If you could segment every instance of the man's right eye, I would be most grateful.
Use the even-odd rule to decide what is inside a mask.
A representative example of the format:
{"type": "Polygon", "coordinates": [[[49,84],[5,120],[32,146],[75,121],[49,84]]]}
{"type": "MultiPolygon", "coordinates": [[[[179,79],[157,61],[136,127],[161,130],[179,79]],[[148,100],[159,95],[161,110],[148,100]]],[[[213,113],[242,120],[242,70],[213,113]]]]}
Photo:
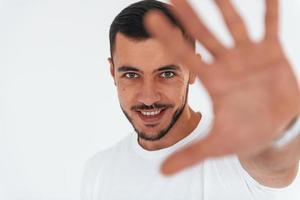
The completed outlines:
{"type": "Polygon", "coordinates": [[[139,75],[135,73],[131,72],[129,73],[127,73],[123,75],[125,78],[130,79],[134,79],[139,77],[139,75]]]}

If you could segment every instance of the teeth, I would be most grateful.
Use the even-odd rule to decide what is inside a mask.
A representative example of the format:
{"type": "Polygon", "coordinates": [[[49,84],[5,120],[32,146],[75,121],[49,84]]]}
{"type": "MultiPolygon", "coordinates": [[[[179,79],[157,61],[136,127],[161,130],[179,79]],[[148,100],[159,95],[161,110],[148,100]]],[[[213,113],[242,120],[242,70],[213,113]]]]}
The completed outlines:
{"type": "Polygon", "coordinates": [[[141,112],[143,115],[148,116],[153,116],[157,115],[162,111],[160,110],[157,110],[149,112],[141,111],[141,112]]]}

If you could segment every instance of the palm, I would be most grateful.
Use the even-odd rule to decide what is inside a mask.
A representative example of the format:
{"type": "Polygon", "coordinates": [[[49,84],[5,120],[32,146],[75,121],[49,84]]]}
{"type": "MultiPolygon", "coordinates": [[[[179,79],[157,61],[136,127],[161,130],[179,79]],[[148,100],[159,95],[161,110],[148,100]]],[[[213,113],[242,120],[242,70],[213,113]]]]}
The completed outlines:
{"type": "Polygon", "coordinates": [[[149,14],[147,27],[152,34],[158,38],[179,61],[197,73],[210,94],[213,102],[215,118],[213,127],[208,137],[173,155],[166,161],[165,172],[173,173],[209,157],[214,157],[234,153],[240,154],[251,153],[259,150],[267,145],[274,139],[279,136],[292,118],[300,112],[300,97],[298,85],[290,65],[283,52],[278,38],[278,0],[267,0],[266,31],[264,39],[258,43],[252,42],[242,20],[228,0],[215,0],[235,41],[235,47],[230,49],[224,47],[206,27],[185,0],[173,0],[174,7],[173,12],[182,23],[189,34],[201,42],[212,55],[214,59],[213,64],[207,64],[197,56],[186,42],[181,39],[180,35],[160,13],[149,14]],[[161,32],[162,27],[166,30],[161,32]],[[171,33],[174,37],[170,38],[171,33]]]}
{"type": "Polygon", "coordinates": [[[279,46],[274,47],[264,42],[257,44],[247,45],[247,47],[240,46],[223,54],[222,58],[217,59],[210,67],[215,70],[211,75],[207,76],[206,85],[213,101],[215,116],[215,121],[212,133],[218,136],[216,142],[221,143],[217,145],[223,150],[215,152],[216,154],[237,153],[248,153],[253,150],[258,150],[271,140],[279,136],[281,132],[282,126],[279,120],[285,115],[291,113],[298,103],[294,98],[298,88],[295,82],[292,71],[279,46]]]}

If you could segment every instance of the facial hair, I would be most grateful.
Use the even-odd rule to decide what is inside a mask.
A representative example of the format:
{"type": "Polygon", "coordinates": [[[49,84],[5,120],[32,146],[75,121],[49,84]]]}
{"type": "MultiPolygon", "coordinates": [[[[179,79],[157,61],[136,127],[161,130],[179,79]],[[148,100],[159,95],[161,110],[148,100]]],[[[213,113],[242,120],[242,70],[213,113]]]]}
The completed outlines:
{"type": "MultiPolygon", "coordinates": [[[[122,110],[124,114],[129,121],[132,125],[135,131],[138,135],[139,139],[142,139],[148,141],[157,141],[161,139],[167,135],[168,133],[178,120],[182,114],[185,107],[186,107],[188,96],[189,86],[187,85],[186,93],[182,104],[174,113],[170,122],[167,127],[159,131],[158,132],[158,133],[154,135],[150,135],[137,129],[133,122],[133,121],[129,116],[127,112],[121,107],[122,110]]],[[[157,107],[162,106],[161,104],[158,104],[157,107]]],[[[156,107],[154,103],[153,107],[156,107]]],[[[172,105],[168,105],[169,107],[172,105]]]]}

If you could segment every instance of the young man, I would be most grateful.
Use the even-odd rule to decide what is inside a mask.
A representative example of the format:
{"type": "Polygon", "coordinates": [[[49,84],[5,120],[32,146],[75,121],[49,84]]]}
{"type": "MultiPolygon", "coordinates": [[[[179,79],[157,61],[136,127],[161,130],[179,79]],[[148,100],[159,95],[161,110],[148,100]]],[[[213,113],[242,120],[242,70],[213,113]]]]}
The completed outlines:
{"type": "Polygon", "coordinates": [[[216,0],[236,43],[235,48],[227,49],[214,37],[197,17],[187,2],[182,0],[173,1],[172,14],[167,8],[166,4],[152,0],[136,2],[125,9],[113,20],[110,31],[111,56],[109,60],[111,71],[118,93],[121,108],[134,128],[135,132],[110,149],[97,154],[88,162],[82,184],[82,200],[144,200],[165,199],[172,200],[187,199],[191,200],[222,199],[264,200],[271,199],[300,199],[300,172],[299,174],[300,139],[295,132],[299,132],[297,117],[300,111],[300,99],[299,88],[290,66],[281,49],[277,37],[277,0],[267,1],[266,39],[262,42],[254,44],[249,38],[241,20],[228,0],[216,0]],[[187,102],[189,84],[194,83],[197,73],[210,93],[214,104],[214,121],[198,112],[192,110],[187,102]],[[194,53],[194,43],[192,38],[197,38],[211,53],[215,59],[211,66],[203,62],[199,56],[194,53]],[[200,141],[170,157],[162,169],[165,174],[172,174],[188,166],[191,168],[169,177],[160,174],[160,165],[168,156],[196,139],[200,141]],[[285,145],[274,147],[272,140],[287,134],[290,142],[278,140],[285,145]],[[143,27],[145,15],[147,30],[143,27]],[[160,10],[146,14],[151,9],[160,10]],[[233,153],[233,156],[219,157],[233,153]],[[191,166],[199,161],[203,163],[191,166]]]}

